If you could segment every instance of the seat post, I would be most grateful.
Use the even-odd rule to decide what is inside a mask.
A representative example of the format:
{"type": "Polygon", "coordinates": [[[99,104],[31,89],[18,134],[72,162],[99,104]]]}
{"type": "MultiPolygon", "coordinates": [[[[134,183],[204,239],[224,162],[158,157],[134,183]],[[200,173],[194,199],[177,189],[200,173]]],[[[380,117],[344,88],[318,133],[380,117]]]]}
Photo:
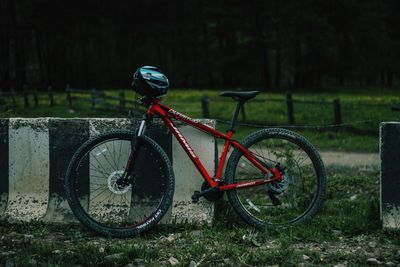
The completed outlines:
{"type": "Polygon", "coordinates": [[[244,101],[239,101],[236,106],[236,108],[234,112],[233,116],[230,123],[230,127],[229,127],[228,131],[234,131],[234,127],[236,123],[240,109],[241,109],[244,103],[244,101]]]}

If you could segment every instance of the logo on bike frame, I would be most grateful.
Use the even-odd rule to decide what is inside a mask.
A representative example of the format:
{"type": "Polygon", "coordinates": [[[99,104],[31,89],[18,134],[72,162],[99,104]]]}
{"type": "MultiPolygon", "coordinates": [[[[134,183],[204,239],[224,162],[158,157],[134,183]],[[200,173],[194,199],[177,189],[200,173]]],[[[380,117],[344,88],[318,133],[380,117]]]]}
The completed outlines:
{"type": "Polygon", "coordinates": [[[178,116],[185,119],[192,121],[192,118],[189,117],[176,111],[172,109],[171,110],[170,108],[168,112],[178,116]]]}
{"type": "MultiPolygon", "coordinates": [[[[184,137],[178,129],[172,124],[171,126],[175,131],[187,150],[193,158],[198,158],[197,156],[184,137]]],[[[184,118],[188,120],[192,120],[191,118],[180,113],[174,110],[170,109],[171,110],[167,111],[178,116],[184,118]]]]}

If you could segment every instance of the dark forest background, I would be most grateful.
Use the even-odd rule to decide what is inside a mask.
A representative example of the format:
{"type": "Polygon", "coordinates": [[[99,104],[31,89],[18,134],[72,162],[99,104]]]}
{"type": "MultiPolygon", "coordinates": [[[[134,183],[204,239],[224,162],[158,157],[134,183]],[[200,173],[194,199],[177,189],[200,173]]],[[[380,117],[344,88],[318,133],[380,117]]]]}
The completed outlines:
{"type": "Polygon", "coordinates": [[[88,1],[26,0],[0,0],[0,89],[7,90],[24,88],[45,88],[49,85],[62,91],[67,83],[73,87],[100,88],[129,87],[132,72],[141,65],[158,65],[167,73],[173,87],[216,88],[243,87],[254,87],[267,89],[284,88],[315,90],[333,87],[376,86],[396,86],[400,85],[400,0],[285,0],[232,1],[212,0],[168,1],[164,0],[142,1],[122,0],[116,1],[92,0],[88,1]]]}

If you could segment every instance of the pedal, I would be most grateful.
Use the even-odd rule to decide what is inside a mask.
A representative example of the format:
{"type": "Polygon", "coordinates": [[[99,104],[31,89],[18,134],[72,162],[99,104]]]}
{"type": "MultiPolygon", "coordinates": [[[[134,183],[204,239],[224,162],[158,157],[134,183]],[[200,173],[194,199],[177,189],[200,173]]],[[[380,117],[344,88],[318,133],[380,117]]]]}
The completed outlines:
{"type": "Polygon", "coordinates": [[[215,192],[219,192],[219,187],[217,186],[216,187],[210,188],[209,188],[200,192],[199,191],[195,191],[191,198],[193,203],[197,203],[199,200],[199,198],[208,194],[214,193],[215,192]]]}
{"type": "Polygon", "coordinates": [[[200,196],[201,196],[199,191],[195,191],[193,195],[191,196],[192,200],[192,203],[197,203],[199,200],[200,196]]]}

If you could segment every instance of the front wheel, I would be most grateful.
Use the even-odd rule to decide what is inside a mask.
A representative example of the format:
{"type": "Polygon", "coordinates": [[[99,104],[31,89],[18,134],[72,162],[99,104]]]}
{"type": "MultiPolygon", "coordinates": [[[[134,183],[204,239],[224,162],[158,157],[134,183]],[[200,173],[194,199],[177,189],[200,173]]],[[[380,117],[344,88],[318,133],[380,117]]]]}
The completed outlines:
{"type": "Polygon", "coordinates": [[[134,133],[126,131],[116,131],[97,136],[83,144],[74,155],[67,170],[64,184],[68,201],[72,211],[83,224],[94,231],[107,236],[124,237],[132,236],[145,231],[160,221],[171,205],[174,189],[174,177],[172,168],[169,158],[160,146],[153,140],[146,136],[136,137],[134,133]],[[139,149],[134,151],[139,151],[134,158],[133,166],[128,183],[120,179],[123,174],[133,147],[137,147],[131,142],[138,142],[139,149]]]}
{"type": "MultiPolygon", "coordinates": [[[[243,145],[260,161],[263,166],[274,167],[279,166],[283,178],[279,181],[259,186],[228,191],[228,197],[233,208],[244,221],[257,228],[263,228],[275,225],[292,224],[302,223],[312,217],[318,210],[323,202],[326,190],[326,175],[323,163],[316,149],[303,137],[289,130],[272,128],[257,131],[245,138],[243,145]]],[[[240,150],[235,149],[229,159],[226,170],[225,180],[228,184],[253,180],[257,178],[269,179],[264,174],[246,158],[240,150]]]]}

